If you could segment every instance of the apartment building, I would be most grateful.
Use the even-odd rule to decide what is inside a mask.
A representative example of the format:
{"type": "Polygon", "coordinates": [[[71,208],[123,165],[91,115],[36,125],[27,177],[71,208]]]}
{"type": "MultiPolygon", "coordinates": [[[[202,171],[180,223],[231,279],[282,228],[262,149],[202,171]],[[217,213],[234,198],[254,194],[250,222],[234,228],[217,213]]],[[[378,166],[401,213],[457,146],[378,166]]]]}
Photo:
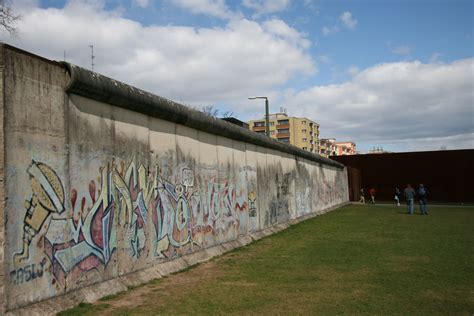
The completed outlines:
{"type": "MultiPolygon", "coordinates": [[[[277,139],[283,142],[289,143],[302,149],[314,153],[319,153],[319,124],[309,119],[305,118],[290,117],[285,113],[269,114],[269,123],[270,137],[277,139]]],[[[265,134],[265,119],[258,120],[252,120],[248,122],[249,126],[249,129],[255,132],[265,134]]]]}
{"type": "Polygon", "coordinates": [[[325,139],[321,139],[320,142],[320,149],[319,154],[325,157],[333,156],[337,154],[337,147],[335,138],[329,138],[325,139]]]}
{"type": "Polygon", "coordinates": [[[326,139],[320,139],[320,154],[325,157],[333,156],[350,155],[356,155],[356,144],[353,142],[337,142],[335,138],[328,138],[326,139]]]}
{"type": "Polygon", "coordinates": [[[345,155],[355,155],[356,153],[356,144],[352,142],[336,142],[337,150],[337,154],[338,156],[345,155]]]}

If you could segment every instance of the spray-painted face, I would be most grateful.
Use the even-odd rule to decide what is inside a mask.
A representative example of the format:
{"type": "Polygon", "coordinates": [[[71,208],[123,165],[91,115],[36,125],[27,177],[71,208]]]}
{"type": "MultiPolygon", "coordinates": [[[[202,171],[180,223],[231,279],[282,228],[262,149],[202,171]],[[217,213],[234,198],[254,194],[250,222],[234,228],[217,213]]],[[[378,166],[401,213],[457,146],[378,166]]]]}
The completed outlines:
{"type": "Polygon", "coordinates": [[[47,219],[51,213],[60,213],[64,212],[64,191],[63,186],[59,178],[52,168],[44,164],[33,160],[27,172],[30,176],[32,195],[30,199],[25,201],[24,206],[26,210],[24,221],[23,247],[22,251],[14,255],[14,260],[15,264],[19,264],[29,257],[29,246],[32,240],[39,232],[47,219]]]}

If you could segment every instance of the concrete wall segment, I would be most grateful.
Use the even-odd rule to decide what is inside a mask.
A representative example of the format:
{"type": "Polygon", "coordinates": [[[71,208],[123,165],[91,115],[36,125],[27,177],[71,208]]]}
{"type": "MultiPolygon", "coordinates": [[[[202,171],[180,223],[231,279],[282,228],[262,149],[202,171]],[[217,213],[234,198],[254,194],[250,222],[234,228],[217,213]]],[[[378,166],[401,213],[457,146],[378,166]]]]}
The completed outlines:
{"type": "Polygon", "coordinates": [[[215,119],[93,73],[69,65],[73,80],[62,67],[2,46],[3,76],[2,105],[0,113],[13,119],[3,120],[5,152],[3,165],[5,196],[9,198],[1,210],[5,215],[0,225],[5,225],[3,273],[3,309],[9,311],[17,311],[31,304],[66,295],[93,300],[106,292],[105,284],[130,283],[130,275],[135,274],[141,281],[161,273],[158,267],[163,266],[163,272],[205,260],[229,248],[247,244],[252,240],[249,233],[254,233],[255,238],[284,228],[288,222],[345,202],[343,182],[345,171],[336,163],[327,164],[317,156],[303,154],[282,144],[273,145],[272,141],[215,119]],[[74,79],[77,72],[82,76],[92,76],[89,81],[74,79]],[[98,87],[105,87],[105,97],[98,87]],[[126,106],[125,101],[138,106],[126,106]]]}
{"type": "Polygon", "coordinates": [[[5,137],[4,133],[5,121],[4,110],[5,104],[4,95],[5,97],[4,88],[4,60],[5,48],[0,45],[0,314],[4,313],[5,309],[5,276],[7,272],[5,264],[5,225],[6,221],[5,204],[5,137]]]}
{"type": "MultiPolygon", "coordinates": [[[[50,267],[44,260],[39,249],[29,249],[29,245],[37,242],[43,224],[48,225],[44,220],[52,209],[44,208],[35,218],[27,218],[24,213],[26,199],[29,204],[37,203],[36,199],[25,194],[25,188],[31,186],[31,178],[40,170],[44,170],[56,185],[58,176],[68,180],[68,147],[66,142],[65,123],[67,119],[64,88],[69,80],[67,73],[56,64],[47,62],[30,54],[20,54],[14,49],[2,45],[4,72],[4,89],[2,94],[5,112],[4,140],[5,146],[5,193],[7,198],[4,217],[5,229],[5,259],[4,266],[8,278],[5,283],[4,305],[11,307],[42,299],[60,293],[43,278],[44,270],[50,267]],[[50,161],[55,171],[45,169],[37,161],[50,161]],[[27,291],[28,288],[41,288],[41,291],[27,291]],[[28,261],[30,255],[32,260],[28,261]]],[[[55,212],[61,209],[60,203],[56,203],[54,208],[55,212]]]]}
{"type": "Polygon", "coordinates": [[[62,63],[70,74],[71,80],[66,90],[67,92],[88,97],[92,99],[122,107],[151,116],[160,118],[207,132],[217,134],[227,138],[253,143],[257,145],[300,156],[313,161],[335,166],[343,169],[343,165],[329,159],[308,152],[298,148],[252,132],[248,130],[227,122],[214,118],[180,104],[155,95],[77,66],[67,63],[62,63]]]}

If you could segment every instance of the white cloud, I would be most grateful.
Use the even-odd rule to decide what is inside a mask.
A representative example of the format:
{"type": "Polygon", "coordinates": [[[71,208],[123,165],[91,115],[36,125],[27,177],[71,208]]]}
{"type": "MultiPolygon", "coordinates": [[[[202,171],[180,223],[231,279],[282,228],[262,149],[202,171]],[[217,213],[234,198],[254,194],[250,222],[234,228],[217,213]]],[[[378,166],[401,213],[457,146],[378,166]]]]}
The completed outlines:
{"type": "Polygon", "coordinates": [[[449,149],[447,150],[460,149],[474,149],[474,133],[466,133],[457,135],[442,137],[429,137],[421,139],[413,138],[408,138],[395,140],[385,141],[383,147],[386,150],[391,150],[394,148],[403,148],[404,151],[425,151],[442,150],[449,149]]]}
{"type": "Polygon", "coordinates": [[[347,73],[351,76],[353,76],[357,75],[360,71],[360,69],[356,66],[353,65],[351,66],[347,69],[347,73]]]}
{"type": "Polygon", "coordinates": [[[340,20],[345,27],[349,29],[354,29],[356,26],[358,22],[357,20],[352,17],[352,13],[347,11],[343,13],[339,16],[340,20]]]}
{"type": "Polygon", "coordinates": [[[305,35],[299,32],[295,29],[290,27],[283,21],[279,19],[274,19],[266,21],[261,24],[265,30],[269,33],[279,37],[296,45],[305,48],[305,49],[311,47],[311,42],[305,38],[305,35]]]}
{"type": "Polygon", "coordinates": [[[315,87],[288,95],[285,103],[291,113],[300,116],[306,116],[321,124],[322,137],[335,137],[341,140],[352,140],[359,143],[383,145],[391,144],[400,150],[435,149],[443,145],[451,149],[460,148],[473,148],[474,118],[474,57],[445,64],[425,64],[418,61],[381,64],[361,71],[350,81],[340,84],[315,87]]]}
{"type": "MultiPolygon", "coordinates": [[[[358,22],[357,20],[352,17],[352,13],[345,11],[339,17],[339,21],[342,26],[347,29],[354,30],[358,22]]],[[[335,25],[331,26],[324,26],[321,31],[322,31],[323,36],[328,36],[336,33],[340,31],[340,27],[338,25],[335,25]]]]}
{"type": "Polygon", "coordinates": [[[429,60],[430,63],[434,63],[439,61],[439,60],[442,55],[441,53],[436,52],[432,54],[429,60]]]}
{"type": "Polygon", "coordinates": [[[278,12],[285,10],[289,5],[290,4],[290,0],[243,0],[242,3],[245,7],[255,10],[256,14],[259,15],[278,12]]]}
{"type": "Polygon", "coordinates": [[[227,6],[224,0],[173,0],[172,3],[184,9],[190,10],[192,13],[199,14],[205,14],[211,16],[217,17],[223,19],[229,19],[235,17],[236,13],[232,12],[227,6]]]}
{"type": "Polygon", "coordinates": [[[303,3],[305,8],[311,11],[316,15],[319,15],[320,13],[320,9],[315,0],[304,0],[303,3]]]}
{"type": "Polygon", "coordinates": [[[132,0],[134,4],[142,8],[144,8],[148,7],[149,3],[149,0],[132,0]]]}
{"type": "Polygon", "coordinates": [[[392,53],[399,55],[409,55],[411,52],[411,47],[404,45],[400,46],[398,46],[391,49],[392,53]]]}
{"type": "Polygon", "coordinates": [[[327,55],[320,55],[318,58],[319,61],[325,64],[330,64],[332,63],[332,59],[327,55]]]}
{"type": "Polygon", "coordinates": [[[285,83],[293,77],[314,74],[317,69],[307,49],[311,43],[304,36],[278,19],[273,19],[262,24],[244,19],[233,19],[223,27],[203,28],[152,25],[144,26],[137,22],[121,17],[119,11],[107,12],[103,6],[85,2],[70,2],[62,9],[44,9],[37,7],[23,13],[23,17],[18,26],[20,34],[18,38],[9,38],[5,35],[3,41],[51,59],[62,60],[65,49],[68,62],[90,68],[90,44],[94,44],[96,71],[154,93],[174,100],[196,105],[247,102],[247,95],[263,93],[272,93],[272,89],[285,83]]]}
{"type": "Polygon", "coordinates": [[[329,26],[324,26],[322,29],[322,34],[325,36],[327,36],[338,32],[339,31],[339,27],[335,26],[327,27],[329,26]]]}

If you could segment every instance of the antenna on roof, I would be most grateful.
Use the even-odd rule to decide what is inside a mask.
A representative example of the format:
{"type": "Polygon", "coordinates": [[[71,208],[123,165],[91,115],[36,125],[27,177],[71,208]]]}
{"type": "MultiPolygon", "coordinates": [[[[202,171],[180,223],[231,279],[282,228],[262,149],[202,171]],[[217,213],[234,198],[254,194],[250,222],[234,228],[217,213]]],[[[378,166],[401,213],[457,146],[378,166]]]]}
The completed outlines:
{"type": "Polygon", "coordinates": [[[89,45],[89,46],[91,49],[91,70],[94,71],[94,64],[95,66],[94,61],[95,56],[94,53],[94,47],[93,45],[89,45]]]}

